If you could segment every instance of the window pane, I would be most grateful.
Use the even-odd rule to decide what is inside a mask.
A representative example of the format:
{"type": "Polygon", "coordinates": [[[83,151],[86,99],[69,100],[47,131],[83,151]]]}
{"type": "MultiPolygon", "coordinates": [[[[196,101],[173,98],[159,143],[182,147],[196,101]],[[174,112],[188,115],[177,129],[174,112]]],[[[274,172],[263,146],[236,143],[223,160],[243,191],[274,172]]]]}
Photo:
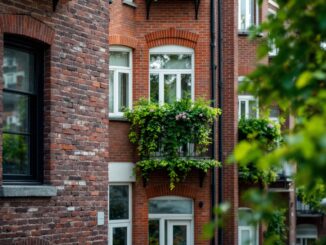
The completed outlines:
{"type": "Polygon", "coordinates": [[[29,140],[28,136],[9,134],[3,133],[3,174],[9,174],[30,175],[29,158],[28,154],[29,150],[29,140]]]}
{"type": "Polygon", "coordinates": [[[149,245],[159,245],[159,230],[160,232],[159,220],[149,220],[149,245]]]}
{"type": "Polygon", "coordinates": [[[129,52],[115,51],[110,51],[109,66],[116,66],[129,67],[130,65],[129,56],[129,52]]]}
{"type": "Polygon", "coordinates": [[[109,218],[110,220],[114,220],[129,219],[129,186],[127,185],[111,185],[109,191],[109,212],[110,216],[109,218]]]}
{"type": "Polygon", "coordinates": [[[245,101],[240,101],[240,112],[241,118],[245,118],[246,116],[246,105],[245,101]]]}
{"type": "Polygon", "coordinates": [[[192,201],[190,200],[150,200],[149,203],[149,213],[154,214],[192,214],[192,201]]]}
{"type": "Polygon", "coordinates": [[[280,111],[278,107],[276,106],[272,106],[272,108],[270,110],[270,115],[269,116],[274,118],[278,118],[280,115],[280,111]]]}
{"type": "Polygon", "coordinates": [[[240,0],[241,9],[240,10],[240,21],[241,25],[240,28],[241,30],[245,30],[246,28],[246,1],[249,1],[247,0],[240,0]]]}
{"type": "Polygon", "coordinates": [[[252,244],[250,242],[250,231],[248,230],[241,230],[241,245],[248,245],[252,244]]]}
{"type": "Polygon", "coordinates": [[[28,96],[15,94],[4,92],[3,98],[4,116],[4,124],[3,131],[27,132],[29,131],[28,126],[28,113],[29,109],[28,100],[28,96]]]}
{"type": "Polygon", "coordinates": [[[34,67],[34,57],[32,54],[18,50],[13,49],[9,48],[5,48],[4,51],[3,75],[4,81],[4,88],[33,92],[34,88],[33,79],[34,81],[33,65],[34,67]]]}
{"type": "Polygon", "coordinates": [[[173,245],[187,245],[187,226],[183,225],[174,225],[173,228],[173,245]]]}
{"type": "Polygon", "coordinates": [[[192,55],[190,54],[151,54],[150,57],[150,69],[191,69],[192,67],[192,58],[191,60],[192,55]]]}
{"type": "Polygon", "coordinates": [[[253,100],[250,100],[249,103],[249,118],[257,118],[257,101],[253,100]]]}
{"type": "Polygon", "coordinates": [[[129,106],[129,74],[125,73],[120,73],[118,74],[119,80],[118,93],[119,97],[118,104],[118,111],[121,112],[127,107],[129,106]]]}
{"type": "Polygon", "coordinates": [[[159,101],[159,75],[157,74],[150,74],[150,101],[155,103],[159,101]]]}
{"type": "Polygon", "coordinates": [[[167,103],[172,103],[176,101],[176,82],[177,76],[175,75],[164,75],[164,102],[167,103]]]}
{"type": "Polygon", "coordinates": [[[113,245],[127,245],[127,227],[114,227],[113,230],[112,238],[113,240],[113,245]]]}
{"type": "Polygon", "coordinates": [[[109,71],[109,112],[112,113],[114,112],[114,73],[113,71],[109,71]]]}
{"type": "Polygon", "coordinates": [[[182,93],[181,97],[184,98],[191,98],[191,89],[192,85],[191,74],[181,74],[181,93],[182,93]]]}

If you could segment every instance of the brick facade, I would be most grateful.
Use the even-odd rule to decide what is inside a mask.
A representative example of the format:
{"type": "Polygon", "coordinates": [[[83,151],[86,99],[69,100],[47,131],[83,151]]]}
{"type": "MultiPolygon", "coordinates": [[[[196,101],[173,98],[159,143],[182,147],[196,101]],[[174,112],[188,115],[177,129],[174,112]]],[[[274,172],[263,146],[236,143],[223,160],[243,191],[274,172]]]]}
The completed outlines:
{"type": "MultiPolygon", "coordinates": [[[[2,67],[3,53],[3,35],[10,33],[24,36],[47,44],[45,62],[44,105],[44,183],[57,187],[57,196],[33,198],[24,197],[16,198],[0,197],[0,244],[106,244],[108,238],[107,225],[97,226],[97,211],[107,212],[108,170],[108,121],[107,117],[108,71],[108,2],[99,0],[89,1],[79,1],[75,0],[59,2],[55,13],[52,8],[52,1],[44,0],[10,0],[0,2],[0,67],[2,67]]],[[[2,94],[3,82],[1,69],[0,74],[0,108],[3,108],[2,101],[2,94]]]]}

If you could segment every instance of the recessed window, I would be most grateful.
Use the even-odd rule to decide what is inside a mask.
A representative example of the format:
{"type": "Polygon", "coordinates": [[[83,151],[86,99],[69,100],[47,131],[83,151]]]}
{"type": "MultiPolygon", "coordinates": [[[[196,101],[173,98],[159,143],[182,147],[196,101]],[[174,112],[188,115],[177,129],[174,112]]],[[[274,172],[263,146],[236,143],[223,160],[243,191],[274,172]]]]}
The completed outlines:
{"type": "Polygon", "coordinates": [[[123,184],[109,184],[109,226],[110,234],[109,238],[110,242],[109,245],[121,245],[119,244],[127,245],[131,245],[131,216],[132,218],[131,209],[132,194],[131,191],[131,184],[127,184],[121,183],[123,184]]]}
{"type": "Polygon", "coordinates": [[[120,47],[114,47],[110,49],[109,70],[109,116],[115,116],[122,117],[123,113],[126,108],[130,108],[132,104],[132,83],[131,85],[132,77],[132,53],[131,49],[120,47]]]}
{"type": "Polygon", "coordinates": [[[301,225],[297,225],[296,234],[296,245],[306,245],[315,244],[318,238],[318,233],[317,228],[315,225],[307,224],[299,224],[301,225]]]}
{"type": "Polygon", "coordinates": [[[43,55],[42,48],[36,48],[41,46],[41,44],[36,44],[21,37],[5,36],[4,43],[3,70],[3,79],[4,83],[3,94],[3,123],[2,134],[3,146],[2,150],[3,164],[3,176],[5,181],[41,181],[42,177],[42,164],[43,154],[42,150],[43,138],[43,110],[42,106],[43,100],[43,55]]]}
{"type": "Polygon", "coordinates": [[[150,72],[150,101],[161,104],[166,103],[172,103],[178,100],[186,98],[194,99],[194,57],[193,50],[191,49],[179,46],[161,46],[150,50],[150,60],[149,64],[150,72]]]}
{"type": "Polygon", "coordinates": [[[250,27],[254,25],[258,25],[259,19],[259,10],[257,0],[239,0],[239,4],[238,13],[239,14],[238,21],[238,27],[239,31],[243,32],[247,32],[247,31],[250,27]]]}

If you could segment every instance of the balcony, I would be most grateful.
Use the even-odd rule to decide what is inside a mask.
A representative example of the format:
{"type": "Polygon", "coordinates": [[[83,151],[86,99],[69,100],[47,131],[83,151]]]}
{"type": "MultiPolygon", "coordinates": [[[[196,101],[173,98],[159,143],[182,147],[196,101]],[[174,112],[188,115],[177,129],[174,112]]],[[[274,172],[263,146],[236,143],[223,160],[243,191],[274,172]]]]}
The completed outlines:
{"type": "Polygon", "coordinates": [[[309,205],[307,204],[305,204],[299,200],[297,200],[296,203],[296,212],[298,217],[319,217],[323,216],[323,213],[321,211],[315,210],[309,205]]]}
{"type": "Polygon", "coordinates": [[[196,169],[204,175],[211,168],[218,166],[218,162],[211,158],[212,128],[213,124],[220,112],[220,110],[209,106],[208,102],[200,101],[194,102],[188,99],[184,99],[173,103],[160,105],[143,100],[138,103],[132,110],[126,110],[125,116],[131,123],[129,138],[131,142],[137,145],[140,161],[137,162],[136,168],[141,175],[145,184],[147,183],[150,173],[157,170],[166,170],[170,179],[170,189],[174,188],[176,183],[185,179],[187,175],[191,170],[196,169]]]}

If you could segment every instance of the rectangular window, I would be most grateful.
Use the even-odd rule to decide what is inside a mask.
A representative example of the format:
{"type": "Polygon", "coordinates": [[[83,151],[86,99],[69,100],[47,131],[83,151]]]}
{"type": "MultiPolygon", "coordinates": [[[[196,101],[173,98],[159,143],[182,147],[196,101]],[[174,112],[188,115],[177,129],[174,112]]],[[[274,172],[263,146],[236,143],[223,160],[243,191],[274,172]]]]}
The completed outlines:
{"type": "Polygon", "coordinates": [[[193,88],[194,74],[194,60],[193,50],[188,48],[177,46],[163,46],[161,47],[153,48],[150,52],[150,60],[149,64],[150,72],[150,100],[160,104],[167,103],[171,103],[184,98],[194,99],[194,86],[193,88]]]}
{"type": "Polygon", "coordinates": [[[109,117],[122,117],[125,108],[131,108],[132,104],[132,83],[131,85],[132,77],[132,53],[130,49],[124,48],[114,47],[110,49],[109,70],[109,117]]]}
{"type": "Polygon", "coordinates": [[[109,245],[121,245],[119,244],[127,245],[131,245],[131,232],[132,212],[131,214],[132,206],[132,195],[131,190],[132,192],[131,184],[118,183],[116,184],[109,184],[109,227],[110,232],[109,239],[109,245]]]}
{"type": "Polygon", "coordinates": [[[244,118],[248,119],[249,118],[258,118],[259,116],[259,110],[258,103],[258,99],[253,96],[249,95],[239,95],[238,98],[238,117],[239,119],[244,118]]]}
{"type": "Polygon", "coordinates": [[[247,32],[247,31],[250,27],[254,25],[258,25],[259,21],[259,12],[258,1],[256,0],[239,0],[239,6],[238,10],[239,14],[238,21],[238,27],[239,31],[243,32],[247,32]]]}
{"type": "Polygon", "coordinates": [[[43,154],[42,150],[43,140],[43,110],[42,106],[43,100],[43,53],[40,48],[40,44],[35,44],[30,41],[23,38],[15,38],[12,36],[5,36],[4,40],[3,73],[4,88],[3,89],[3,126],[2,130],[3,148],[2,154],[3,160],[3,177],[5,181],[35,181],[40,182],[42,179],[42,164],[43,154]]]}

